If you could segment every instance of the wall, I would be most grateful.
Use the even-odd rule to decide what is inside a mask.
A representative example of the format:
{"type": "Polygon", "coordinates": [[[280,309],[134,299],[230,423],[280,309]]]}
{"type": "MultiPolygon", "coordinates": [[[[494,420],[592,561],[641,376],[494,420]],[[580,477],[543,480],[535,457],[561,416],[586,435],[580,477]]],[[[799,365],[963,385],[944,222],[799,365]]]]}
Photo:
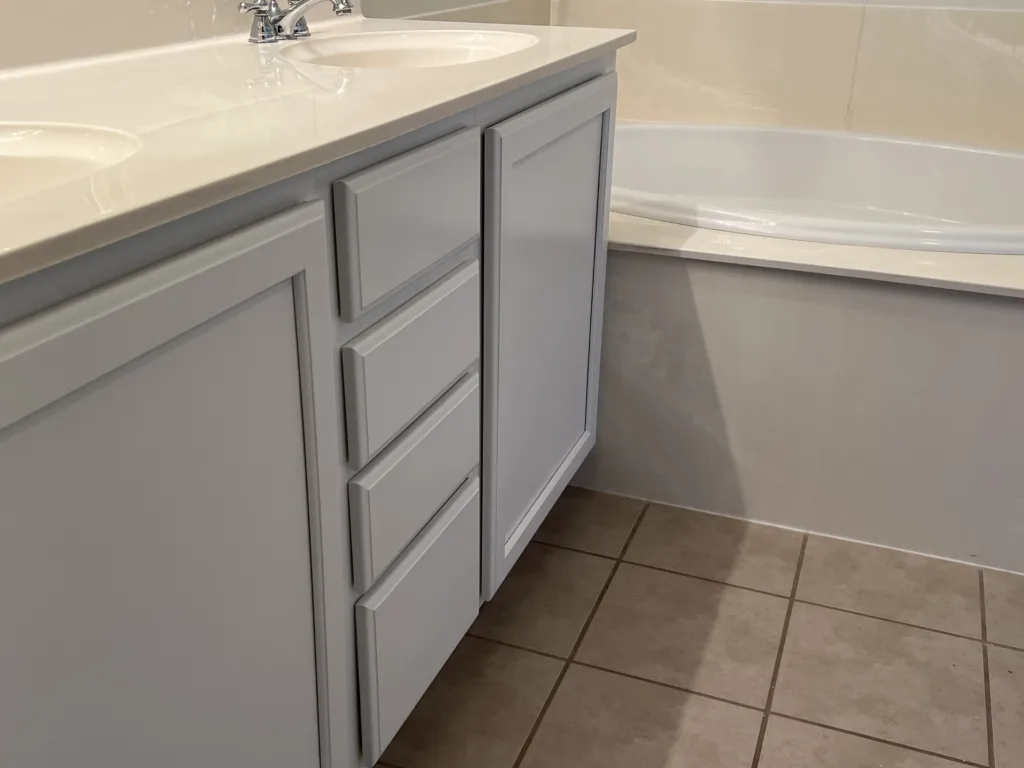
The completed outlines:
{"type": "Polygon", "coordinates": [[[1019,468],[1024,451],[1024,304],[1014,299],[615,251],[609,261],[597,445],[573,483],[596,489],[1024,572],[1024,477],[1019,468]]]}
{"type": "Polygon", "coordinates": [[[955,10],[927,7],[935,2],[894,7],[869,0],[858,4],[707,0],[553,0],[553,23],[638,28],[640,40],[620,54],[620,117],[629,119],[713,123],[747,123],[867,131],[1024,150],[1024,5],[1008,0],[993,0],[1022,10],[955,10]]]}
{"type": "MultiPolygon", "coordinates": [[[[7,36],[0,48],[0,69],[190,41],[222,35],[241,34],[248,32],[251,17],[237,12],[237,0],[106,0],[76,7],[65,0],[11,0],[3,9],[5,28],[17,32],[7,36]]],[[[362,0],[365,15],[391,17],[413,15],[435,19],[547,24],[549,20],[549,0],[499,0],[474,4],[461,0],[362,0]]],[[[320,6],[310,14],[310,20],[333,18],[329,6],[320,6]]]]}

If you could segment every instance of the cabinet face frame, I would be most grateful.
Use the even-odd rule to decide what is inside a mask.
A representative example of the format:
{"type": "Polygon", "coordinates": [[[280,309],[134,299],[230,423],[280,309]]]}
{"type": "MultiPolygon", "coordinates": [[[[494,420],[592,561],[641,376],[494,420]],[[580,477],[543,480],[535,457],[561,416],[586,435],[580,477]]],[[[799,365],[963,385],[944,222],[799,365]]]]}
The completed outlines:
{"type": "Polygon", "coordinates": [[[330,289],[331,274],[324,203],[316,202],[294,208],[0,331],[0,438],[4,429],[279,284],[290,282],[295,306],[309,521],[320,761],[322,768],[348,768],[345,740],[351,740],[346,689],[356,685],[346,662],[346,647],[352,645],[349,594],[348,532],[343,520],[337,374],[333,366],[334,335],[330,289]]]}
{"type": "Polygon", "coordinates": [[[483,268],[484,322],[484,388],[482,460],[483,486],[482,509],[482,600],[490,600],[545,518],[553,505],[595,444],[607,257],[608,217],[611,183],[611,164],[618,76],[612,71],[492,127],[484,132],[484,163],[485,167],[483,268]],[[511,174],[516,164],[596,118],[601,118],[601,148],[596,220],[590,344],[585,431],[552,476],[514,531],[507,537],[497,519],[498,417],[500,341],[501,219],[503,178],[511,174]]]}

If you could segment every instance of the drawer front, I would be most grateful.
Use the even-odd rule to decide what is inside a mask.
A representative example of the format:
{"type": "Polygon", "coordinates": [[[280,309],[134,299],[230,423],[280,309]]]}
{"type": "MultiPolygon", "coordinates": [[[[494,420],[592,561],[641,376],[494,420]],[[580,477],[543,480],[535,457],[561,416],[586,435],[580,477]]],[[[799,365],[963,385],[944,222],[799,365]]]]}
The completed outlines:
{"type": "Polygon", "coordinates": [[[479,607],[480,483],[475,476],[467,481],[370,593],[356,604],[359,680],[365,761],[374,765],[477,616],[479,607]]]}
{"type": "Polygon", "coordinates": [[[412,151],[335,183],[334,194],[342,316],[350,321],[376,301],[479,235],[481,203],[481,136],[479,128],[470,128],[412,151]]]}
{"type": "Polygon", "coordinates": [[[474,372],[465,378],[417,421],[349,483],[350,514],[352,523],[354,568],[357,590],[364,591],[380,576],[480,462],[480,375],[474,372]]]}
{"type": "Polygon", "coordinates": [[[480,263],[473,261],[446,278],[342,348],[350,461],[357,467],[361,467],[455,382],[480,356],[480,263]]]}

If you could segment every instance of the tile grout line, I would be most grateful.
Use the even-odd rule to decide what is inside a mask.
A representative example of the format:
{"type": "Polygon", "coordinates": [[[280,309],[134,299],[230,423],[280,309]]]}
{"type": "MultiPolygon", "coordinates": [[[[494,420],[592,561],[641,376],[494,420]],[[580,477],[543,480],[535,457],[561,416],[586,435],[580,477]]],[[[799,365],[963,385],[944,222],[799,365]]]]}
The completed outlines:
{"type": "Polygon", "coordinates": [[[620,552],[619,556],[613,565],[605,582],[568,656],[564,661],[563,666],[530,731],[514,763],[512,768],[520,768],[546,714],[579,648],[622,561],[623,556],[641,524],[650,505],[646,503],[637,518],[620,552]]]}
{"type": "Polygon", "coordinates": [[[525,651],[529,653],[561,662],[568,661],[565,657],[531,648],[513,643],[467,632],[466,636],[474,639],[496,644],[513,649],[525,651]]]}
{"type": "Polygon", "coordinates": [[[994,733],[990,673],[989,653],[987,641],[987,621],[986,598],[984,578],[984,571],[979,568],[978,573],[980,605],[981,634],[982,640],[982,652],[986,717],[988,760],[989,768],[996,768],[995,756],[994,733]]]}
{"type": "Polygon", "coordinates": [[[617,557],[593,552],[560,544],[542,541],[534,539],[531,543],[576,553],[589,555],[595,557],[615,562],[619,561],[617,557]]]}
{"type": "Polygon", "coordinates": [[[796,600],[797,591],[809,537],[808,533],[804,534],[796,566],[791,593],[789,600],[781,634],[777,656],[774,667],[767,698],[763,711],[762,720],[752,762],[751,768],[759,768],[763,747],[781,667],[787,637],[796,600]]]}
{"type": "Polygon", "coordinates": [[[903,743],[889,740],[856,731],[850,730],[779,712],[772,712],[773,716],[792,721],[848,735],[908,751],[938,758],[973,768],[990,768],[989,766],[964,759],[924,749],[903,743]]]}
{"type": "MultiPolygon", "coordinates": [[[[780,712],[771,712],[774,717],[793,721],[827,730],[926,755],[974,768],[991,768],[985,764],[977,763],[961,758],[928,750],[904,743],[888,740],[868,734],[780,712]]],[[[764,708],[655,680],[623,672],[606,667],[576,660],[572,660],[571,664],[582,667],[676,691],[701,698],[716,701],[733,706],[763,713],[764,708]]],[[[559,661],[565,661],[564,658],[515,644],[475,635],[470,635],[476,639],[559,661]]],[[[392,768],[402,767],[382,764],[392,768]]]]}
{"type": "MultiPolygon", "coordinates": [[[[795,603],[821,608],[907,627],[936,633],[955,638],[984,643],[987,645],[1020,652],[1024,652],[1024,647],[1009,645],[936,628],[871,614],[800,598],[795,598],[795,603]]],[[[725,586],[757,594],[784,599],[789,599],[786,595],[688,573],[630,560],[623,557],[620,562],[641,568],[725,586]]],[[[613,561],[619,562],[618,558],[564,545],[545,542],[534,542],[542,545],[613,561]]]]}

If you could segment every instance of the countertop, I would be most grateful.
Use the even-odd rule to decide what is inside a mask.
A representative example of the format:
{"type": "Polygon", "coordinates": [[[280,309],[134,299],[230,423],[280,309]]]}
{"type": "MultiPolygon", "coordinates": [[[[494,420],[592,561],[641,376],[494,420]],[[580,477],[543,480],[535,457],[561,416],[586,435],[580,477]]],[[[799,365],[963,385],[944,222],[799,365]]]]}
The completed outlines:
{"type": "Polygon", "coordinates": [[[490,60],[436,69],[347,70],[296,63],[280,55],[285,43],[253,46],[243,35],[81,61],[0,72],[0,122],[74,123],[124,131],[137,139],[140,149],[121,163],[76,180],[5,203],[0,210],[0,283],[6,282],[416,130],[553,73],[624,46],[635,39],[635,32],[609,29],[535,27],[355,18],[314,24],[314,35],[429,29],[491,29],[530,33],[540,39],[533,47],[490,60]]]}

